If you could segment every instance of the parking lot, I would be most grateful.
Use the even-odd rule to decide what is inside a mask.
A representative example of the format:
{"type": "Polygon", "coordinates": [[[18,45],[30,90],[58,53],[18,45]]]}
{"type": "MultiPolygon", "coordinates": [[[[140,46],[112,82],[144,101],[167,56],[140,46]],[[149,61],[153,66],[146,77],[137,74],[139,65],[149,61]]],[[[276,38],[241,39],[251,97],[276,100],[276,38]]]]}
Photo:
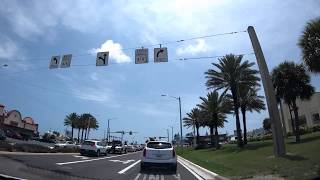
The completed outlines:
{"type": "Polygon", "coordinates": [[[0,166],[0,173],[21,178],[34,179],[80,179],[121,179],[125,180],[129,179],[140,180],[152,180],[181,179],[186,180],[197,179],[201,179],[200,177],[183,165],[178,163],[177,173],[172,173],[166,169],[153,168],[142,172],[140,170],[140,162],[141,152],[133,152],[135,153],[121,154],[108,154],[107,156],[93,157],[81,156],[78,154],[28,154],[24,153],[10,154],[4,154],[0,155],[0,161],[2,162],[0,166]],[[6,169],[5,164],[9,164],[13,164],[10,169],[6,169]]]}

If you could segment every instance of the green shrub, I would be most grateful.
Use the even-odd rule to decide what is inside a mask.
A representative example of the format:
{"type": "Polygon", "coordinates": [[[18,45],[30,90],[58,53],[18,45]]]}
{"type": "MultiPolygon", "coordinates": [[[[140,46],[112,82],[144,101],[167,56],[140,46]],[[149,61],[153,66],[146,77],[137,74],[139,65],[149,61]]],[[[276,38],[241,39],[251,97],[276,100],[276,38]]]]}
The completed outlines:
{"type": "Polygon", "coordinates": [[[320,131],[320,125],[316,125],[318,126],[314,126],[312,129],[313,132],[317,132],[320,131]]]}

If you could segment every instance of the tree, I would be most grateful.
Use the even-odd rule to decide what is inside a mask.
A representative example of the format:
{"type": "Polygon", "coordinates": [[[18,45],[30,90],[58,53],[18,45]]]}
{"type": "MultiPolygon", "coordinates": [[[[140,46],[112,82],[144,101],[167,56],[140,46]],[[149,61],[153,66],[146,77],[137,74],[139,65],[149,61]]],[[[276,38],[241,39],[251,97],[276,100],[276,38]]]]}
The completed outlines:
{"type": "Polygon", "coordinates": [[[308,22],[299,40],[298,44],[302,50],[303,60],[309,71],[317,73],[320,73],[320,17],[309,22],[308,22]]]}
{"type": "Polygon", "coordinates": [[[191,127],[195,127],[196,129],[196,144],[200,143],[199,142],[199,129],[202,124],[201,123],[201,114],[200,114],[201,112],[199,108],[193,108],[190,113],[187,113],[187,117],[183,118],[184,126],[188,128],[191,127]]]}
{"type": "Polygon", "coordinates": [[[255,87],[242,86],[241,85],[239,89],[240,103],[240,107],[242,115],[244,131],[244,136],[243,134],[244,139],[243,140],[244,144],[247,144],[247,137],[246,118],[246,111],[250,111],[251,112],[253,111],[260,112],[260,110],[265,110],[265,104],[263,100],[261,100],[265,97],[261,96],[258,96],[257,93],[259,89],[255,87]]]}
{"type": "Polygon", "coordinates": [[[210,130],[211,142],[211,146],[215,141],[215,147],[219,149],[219,139],[218,128],[220,127],[224,127],[224,122],[226,122],[226,114],[230,113],[232,108],[232,105],[230,99],[225,96],[224,94],[220,95],[217,91],[213,91],[213,92],[207,94],[207,97],[200,97],[201,101],[203,102],[197,106],[203,111],[205,115],[204,124],[208,126],[210,130]],[[213,140],[213,130],[215,130],[215,140],[213,140]]]}
{"type": "Polygon", "coordinates": [[[263,121],[263,127],[265,131],[270,132],[271,132],[271,122],[269,118],[265,118],[263,121]]]}
{"type": "Polygon", "coordinates": [[[217,70],[214,69],[210,69],[206,72],[205,72],[207,80],[206,85],[209,89],[216,89],[214,90],[224,89],[224,93],[230,90],[232,95],[234,112],[236,117],[237,142],[239,147],[243,147],[243,143],[241,135],[241,129],[239,117],[239,107],[240,109],[238,90],[240,85],[256,86],[259,79],[256,75],[258,74],[258,71],[250,68],[255,64],[248,61],[242,62],[243,55],[237,56],[229,54],[219,59],[219,63],[212,63],[217,70]]]}
{"type": "Polygon", "coordinates": [[[274,87],[278,97],[284,100],[285,103],[289,105],[292,109],[294,113],[295,125],[295,131],[294,131],[296,138],[296,142],[300,142],[299,117],[298,108],[296,102],[297,99],[305,100],[310,98],[314,93],[314,87],[310,83],[310,77],[306,72],[304,66],[301,64],[296,64],[293,62],[285,61],[276,67],[272,72],[272,79],[274,87]]]}
{"type": "Polygon", "coordinates": [[[83,141],[83,139],[86,139],[88,138],[88,134],[89,134],[91,128],[96,129],[99,127],[98,123],[95,117],[89,113],[85,113],[81,115],[79,119],[80,123],[79,121],[79,127],[82,131],[81,132],[81,141],[83,141]],[[84,133],[85,131],[85,135],[84,133]],[[83,137],[84,134],[84,138],[83,137]]]}
{"type": "Polygon", "coordinates": [[[73,140],[73,131],[76,126],[77,123],[79,119],[79,116],[74,112],[70,114],[65,117],[64,122],[64,126],[70,126],[71,128],[71,132],[72,138],[73,140]]]}

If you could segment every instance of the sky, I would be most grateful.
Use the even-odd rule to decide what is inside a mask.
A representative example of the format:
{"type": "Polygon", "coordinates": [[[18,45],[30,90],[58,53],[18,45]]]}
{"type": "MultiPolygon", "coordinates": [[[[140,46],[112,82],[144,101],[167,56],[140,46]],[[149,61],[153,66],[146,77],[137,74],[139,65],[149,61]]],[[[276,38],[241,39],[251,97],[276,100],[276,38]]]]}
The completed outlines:
{"type": "MultiPolygon", "coordinates": [[[[204,72],[213,67],[211,63],[218,62],[218,58],[178,60],[182,58],[193,58],[211,56],[222,56],[230,53],[245,54],[244,59],[256,63],[248,34],[244,32],[249,25],[254,26],[261,44],[270,71],[277,65],[285,60],[301,62],[301,49],[296,45],[307,21],[320,16],[320,2],[315,0],[297,1],[287,0],[277,1],[273,0],[265,1],[242,0],[238,1],[219,0],[135,1],[122,0],[108,1],[93,1],[79,0],[57,1],[51,0],[43,1],[1,0],[0,11],[0,79],[1,83],[0,104],[5,104],[6,110],[19,109],[23,117],[32,116],[38,124],[40,133],[50,130],[56,130],[62,132],[67,128],[62,123],[68,113],[92,113],[97,119],[101,128],[91,132],[90,137],[103,138],[107,125],[107,119],[111,118],[110,123],[111,131],[125,130],[139,132],[131,136],[126,135],[125,139],[143,142],[145,137],[154,136],[165,136],[172,125],[176,134],[179,130],[179,109],[177,100],[169,97],[162,97],[161,93],[182,98],[182,112],[183,116],[200,102],[199,97],[204,96],[210,91],[206,89],[204,72]],[[51,56],[72,54],[71,68],[62,69],[48,69],[51,56]],[[153,47],[147,45],[162,44],[166,42],[175,42],[161,46],[168,48],[169,63],[153,63],[153,47]],[[149,55],[149,64],[134,64],[135,48],[148,47],[149,55]],[[110,51],[109,66],[95,67],[96,55],[98,51],[110,51]],[[176,41],[190,38],[238,31],[240,33],[203,38],[180,42],[176,41]]],[[[247,128],[251,130],[262,127],[262,120],[269,116],[267,111],[257,112],[247,114],[247,128]]],[[[235,116],[229,115],[224,128],[219,129],[219,132],[232,134],[235,127],[235,116]]],[[[313,84],[318,92],[320,87],[319,76],[311,75],[313,84]]],[[[184,134],[193,130],[184,128],[184,134]]],[[[208,129],[202,128],[201,135],[208,129]]],[[[262,89],[259,94],[264,95],[262,89]]]]}

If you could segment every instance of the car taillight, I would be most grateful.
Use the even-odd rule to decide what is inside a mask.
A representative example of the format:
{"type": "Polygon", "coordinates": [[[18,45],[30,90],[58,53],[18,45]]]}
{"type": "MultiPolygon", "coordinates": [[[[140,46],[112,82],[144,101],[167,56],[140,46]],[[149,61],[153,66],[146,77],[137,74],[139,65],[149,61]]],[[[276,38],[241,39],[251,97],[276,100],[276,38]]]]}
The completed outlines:
{"type": "Polygon", "coordinates": [[[143,152],[143,157],[147,156],[146,155],[146,149],[144,149],[143,152]]]}
{"type": "Polygon", "coordinates": [[[175,150],[174,148],[172,153],[173,157],[175,157],[176,153],[175,154],[175,150]]]}

